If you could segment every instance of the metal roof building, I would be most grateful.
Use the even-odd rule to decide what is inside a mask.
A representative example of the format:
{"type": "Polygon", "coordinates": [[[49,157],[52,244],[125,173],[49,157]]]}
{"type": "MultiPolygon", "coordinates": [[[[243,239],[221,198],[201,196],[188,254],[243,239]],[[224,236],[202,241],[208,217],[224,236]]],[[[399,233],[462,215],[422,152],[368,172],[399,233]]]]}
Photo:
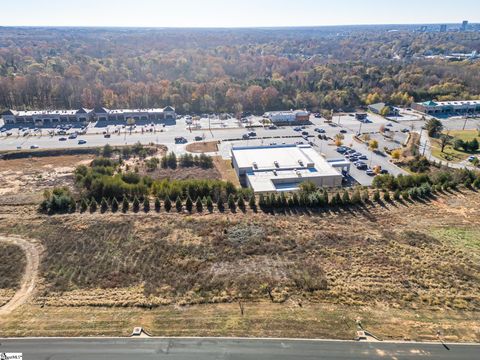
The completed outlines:
{"type": "Polygon", "coordinates": [[[293,191],[297,190],[302,182],[310,181],[321,187],[334,187],[341,186],[343,177],[340,169],[347,168],[346,163],[334,167],[309,145],[276,145],[274,146],[233,147],[231,151],[233,165],[241,183],[252,188],[255,193],[293,191]]]}

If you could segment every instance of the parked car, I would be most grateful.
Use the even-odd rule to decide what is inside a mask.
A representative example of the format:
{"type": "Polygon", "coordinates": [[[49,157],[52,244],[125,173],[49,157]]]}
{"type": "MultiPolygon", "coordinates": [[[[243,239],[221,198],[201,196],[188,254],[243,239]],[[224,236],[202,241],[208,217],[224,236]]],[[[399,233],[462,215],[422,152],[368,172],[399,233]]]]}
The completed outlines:
{"type": "Polygon", "coordinates": [[[475,156],[470,156],[466,159],[470,162],[476,161],[474,160],[477,159],[477,157],[475,156]]]}
{"type": "Polygon", "coordinates": [[[252,131],[251,131],[247,134],[251,137],[256,137],[257,136],[256,132],[252,131]]]}
{"type": "Polygon", "coordinates": [[[407,133],[411,131],[409,130],[411,129],[405,128],[401,130],[403,133],[407,133]]]}
{"type": "Polygon", "coordinates": [[[368,157],[365,155],[361,155],[360,157],[359,155],[359,160],[368,160],[368,157]]]}
{"type": "Polygon", "coordinates": [[[195,138],[195,141],[202,141],[203,139],[203,137],[199,136],[195,136],[194,140],[195,138]]]}
{"type": "Polygon", "coordinates": [[[315,131],[322,134],[326,132],[324,129],[319,128],[315,128],[314,131],[315,131]]]}
{"type": "Polygon", "coordinates": [[[182,144],[187,142],[187,139],[183,137],[175,137],[175,139],[174,139],[176,144],[182,144]]]}
{"type": "Polygon", "coordinates": [[[85,140],[80,139],[79,141],[78,139],[78,145],[86,144],[88,142],[85,140]]]}
{"type": "Polygon", "coordinates": [[[268,128],[268,129],[273,130],[277,129],[279,128],[275,125],[270,125],[268,128]]]}
{"type": "Polygon", "coordinates": [[[308,136],[310,134],[306,131],[302,131],[302,135],[304,136],[308,136]]]}
{"type": "Polygon", "coordinates": [[[359,160],[358,157],[354,156],[350,156],[349,159],[349,161],[353,162],[357,162],[359,160]]]}
{"type": "Polygon", "coordinates": [[[357,163],[354,165],[358,168],[357,169],[361,170],[365,170],[369,167],[364,163],[357,163]]]}
{"type": "Polygon", "coordinates": [[[76,139],[77,138],[77,134],[76,133],[74,134],[69,135],[68,139],[76,139]]]}
{"type": "Polygon", "coordinates": [[[379,172],[382,174],[389,174],[389,171],[387,169],[383,169],[379,172]]]}
{"type": "Polygon", "coordinates": [[[35,145],[31,145],[30,148],[31,149],[38,149],[39,147],[40,146],[33,144],[35,145]]]}
{"type": "Polygon", "coordinates": [[[366,172],[367,175],[371,176],[375,176],[375,172],[371,169],[367,169],[366,172]]]}
{"type": "Polygon", "coordinates": [[[345,148],[341,147],[337,147],[336,151],[341,154],[343,154],[348,150],[345,148]]]}
{"type": "Polygon", "coordinates": [[[293,130],[298,132],[302,130],[302,128],[300,127],[294,127],[293,130]]]}
{"type": "Polygon", "coordinates": [[[111,134],[106,134],[105,133],[104,138],[110,138],[111,136],[111,134]]]}
{"type": "Polygon", "coordinates": [[[245,141],[246,140],[250,138],[249,134],[243,134],[242,137],[245,141]]]}
{"type": "Polygon", "coordinates": [[[66,137],[63,137],[59,138],[59,141],[65,141],[68,139],[66,137]]]}
{"type": "Polygon", "coordinates": [[[388,127],[392,127],[393,126],[392,123],[387,123],[386,126],[388,127]]]}

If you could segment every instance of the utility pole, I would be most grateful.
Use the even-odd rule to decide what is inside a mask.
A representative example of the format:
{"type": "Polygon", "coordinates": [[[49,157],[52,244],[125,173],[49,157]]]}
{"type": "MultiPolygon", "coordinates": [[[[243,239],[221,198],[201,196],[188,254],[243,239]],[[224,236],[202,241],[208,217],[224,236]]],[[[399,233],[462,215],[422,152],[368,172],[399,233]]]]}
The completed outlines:
{"type": "Polygon", "coordinates": [[[465,119],[464,124],[462,130],[465,130],[467,121],[468,119],[467,115],[465,115],[465,119]]]}

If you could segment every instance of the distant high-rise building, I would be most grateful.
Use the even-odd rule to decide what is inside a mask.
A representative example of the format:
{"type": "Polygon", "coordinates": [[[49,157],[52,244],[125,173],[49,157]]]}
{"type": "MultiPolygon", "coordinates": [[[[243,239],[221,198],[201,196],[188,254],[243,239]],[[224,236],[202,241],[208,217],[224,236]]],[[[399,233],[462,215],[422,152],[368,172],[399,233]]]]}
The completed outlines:
{"type": "Polygon", "coordinates": [[[468,27],[468,21],[466,20],[465,19],[462,23],[460,30],[462,31],[466,31],[468,27]]]}
{"type": "Polygon", "coordinates": [[[447,25],[443,24],[441,25],[440,26],[440,32],[446,32],[447,30],[447,25]]]}

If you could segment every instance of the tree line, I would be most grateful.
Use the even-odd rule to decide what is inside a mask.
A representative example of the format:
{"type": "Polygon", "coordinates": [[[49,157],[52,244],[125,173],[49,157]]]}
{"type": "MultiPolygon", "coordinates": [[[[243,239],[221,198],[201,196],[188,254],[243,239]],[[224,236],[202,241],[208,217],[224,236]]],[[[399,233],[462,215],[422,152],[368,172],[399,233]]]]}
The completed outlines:
{"type": "Polygon", "coordinates": [[[14,29],[2,28],[0,35],[0,109],[92,108],[98,104],[110,108],[146,108],[173,105],[179,113],[232,112],[239,113],[243,111],[259,113],[264,111],[296,108],[321,109],[352,109],[358,106],[385,100],[397,105],[406,104],[414,100],[476,98],[480,93],[480,63],[425,59],[425,55],[480,50],[480,40],[475,33],[438,33],[420,34],[409,31],[390,33],[383,29],[336,31],[316,29],[270,30],[234,30],[221,32],[209,30],[137,30],[126,33],[111,29],[48,29],[14,29]]]}

